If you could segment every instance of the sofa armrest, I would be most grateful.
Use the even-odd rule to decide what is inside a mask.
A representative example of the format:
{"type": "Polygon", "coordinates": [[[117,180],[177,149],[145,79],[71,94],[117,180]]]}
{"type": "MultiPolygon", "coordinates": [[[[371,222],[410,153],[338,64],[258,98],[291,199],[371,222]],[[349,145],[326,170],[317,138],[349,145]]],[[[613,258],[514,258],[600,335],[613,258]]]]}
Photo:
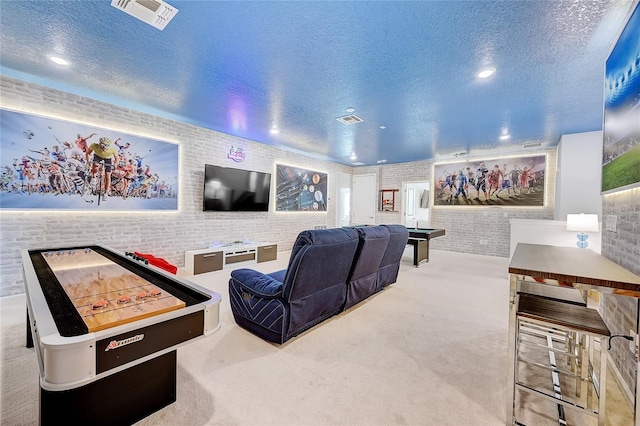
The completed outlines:
{"type": "Polygon", "coordinates": [[[270,276],[254,270],[246,268],[231,271],[231,279],[249,293],[265,298],[277,298],[281,297],[283,283],[275,279],[270,276]]]}

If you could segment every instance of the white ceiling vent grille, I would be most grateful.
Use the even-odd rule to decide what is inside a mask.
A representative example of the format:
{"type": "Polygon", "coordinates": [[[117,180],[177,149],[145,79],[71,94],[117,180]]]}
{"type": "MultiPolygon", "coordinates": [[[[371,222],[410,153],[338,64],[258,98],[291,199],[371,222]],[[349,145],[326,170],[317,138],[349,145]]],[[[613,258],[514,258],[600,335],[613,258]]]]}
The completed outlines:
{"type": "Polygon", "coordinates": [[[356,115],[348,115],[335,119],[342,123],[348,125],[362,122],[365,121],[356,115]]]}
{"type": "Polygon", "coordinates": [[[538,147],[542,145],[542,142],[527,142],[523,144],[522,143],[522,148],[527,148],[538,147]]]}
{"type": "Polygon", "coordinates": [[[121,10],[130,15],[158,29],[163,30],[172,18],[178,13],[178,9],[168,4],[161,0],[112,0],[111,5],[116,8],[121,10]]]}

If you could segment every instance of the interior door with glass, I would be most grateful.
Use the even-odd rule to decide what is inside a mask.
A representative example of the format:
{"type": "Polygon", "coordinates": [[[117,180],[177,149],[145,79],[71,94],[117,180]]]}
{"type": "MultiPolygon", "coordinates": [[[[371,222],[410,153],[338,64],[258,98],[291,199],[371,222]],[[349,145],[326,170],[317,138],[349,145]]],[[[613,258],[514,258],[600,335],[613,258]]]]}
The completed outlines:
{"type": "Polygon", "coordinates": [[[429,189],[430,187],[429,182],[403,182],[401,210],[401,218],[402,224],[409,228],[424,228],[429,226],[429,189]]]}
{"type": "Polygon", "coordinates": [[[412,186],[408,186],[405,192],[406,208],[404,217],[405,219],[405,226],[408,228],[415,228],[415,188],[412,186]]]}

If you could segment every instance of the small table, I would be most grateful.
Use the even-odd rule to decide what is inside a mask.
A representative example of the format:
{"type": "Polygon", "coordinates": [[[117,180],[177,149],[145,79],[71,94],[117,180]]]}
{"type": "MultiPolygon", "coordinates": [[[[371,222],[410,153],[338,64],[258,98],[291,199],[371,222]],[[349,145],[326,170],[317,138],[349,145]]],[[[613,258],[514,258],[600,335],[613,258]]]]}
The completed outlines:
{"type": "Polygon", "coordinates": [[[443,229],[416,228],[414,229],[408,229],[409,235],[408,244],[412,244],[414,249],[413,260],[413,264],[416,268],[423,261],[429,262],[429,244],[431,239],[445,235],[445,230],[443,229]]]}
{"type": "MultiPolygon", "coordinates": [[[[509,305],[508,376],[508,389],[506,417],[506,425],[514,425],[515,397],[516,336],[517,310],[521,287],[528,282],[557,287],[572,287],[581,291],[595,290],[601,293],[615,294],[634,298],[640,308],[640,277],[625,269],[592,250],[575,248],[519,243],[516,248],[509,266],[510,282],[509,305]]],[[[640,392],[635,393],[635,426],[640,426],[640,392]]],[[[640,389],[640,362],[637,357],[636,387],[640,389]]],[[[636,322],[635,333],[640,333],[640,322],[636,322]]]]}

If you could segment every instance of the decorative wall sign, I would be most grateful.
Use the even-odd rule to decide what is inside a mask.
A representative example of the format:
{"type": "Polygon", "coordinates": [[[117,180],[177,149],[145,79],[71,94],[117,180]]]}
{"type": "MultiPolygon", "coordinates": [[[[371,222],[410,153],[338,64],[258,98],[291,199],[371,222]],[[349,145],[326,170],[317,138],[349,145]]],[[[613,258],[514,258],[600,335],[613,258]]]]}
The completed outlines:
{"type": "Polygon", "coordinates": [[[238,163],[245,161],[246,155],[244,151],[241,147],[232,146],[229,153],[228,152],[227,158],[228,158],[238,163]]]}
{"type": "Polygon", "coordinates": [[[511,207],[524,206],[544,206],[545,196],[546,154],[535,156],[507,157],[493,159],[435,164],[433,178],[435,182],[433,206],[507,206],[511,207]]]}
{"type": "Polygon", "coordinates": [[[327,211],[327,174],[310,170],[283,165],[276,165],[276,211],[327,211]]]}
{"type": "Polygon", "coordinates": [[[606,61],[605,72],[605,80],[603,144],[602,192],[607,193],[635,187],[640,185],[640,6],[636,3],[635,10],[631,10],[627,22],[614,45],[606,61]]]}
{"type": "Polygon", "coordinates": [[[152,210],[178,210],[179,145],[141,137],[117,131],[8,110],[0,109],[1,128],[0,139],[0,163],[2,178],[0,186],[0,208],[5,209],[70,210],[105,211],[152,210]]]}

